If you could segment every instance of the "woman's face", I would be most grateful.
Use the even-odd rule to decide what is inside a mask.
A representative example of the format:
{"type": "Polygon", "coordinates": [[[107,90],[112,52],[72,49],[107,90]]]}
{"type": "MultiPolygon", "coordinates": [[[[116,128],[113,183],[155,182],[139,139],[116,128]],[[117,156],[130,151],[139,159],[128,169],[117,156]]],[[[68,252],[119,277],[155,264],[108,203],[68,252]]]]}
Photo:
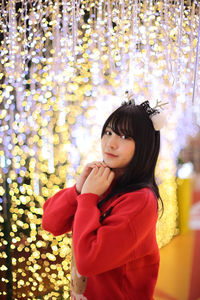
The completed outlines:
{"type": "Polygon", "coordinates": [[[106,164],[115,171],[115,169],[121,171],[127,166],[132,159],[135,151],[135,144],[134,140],[123,135],[119,136],[108,126],[105,131],[104,135],[102,136],[101,143],[103,159],[106,164]]]}

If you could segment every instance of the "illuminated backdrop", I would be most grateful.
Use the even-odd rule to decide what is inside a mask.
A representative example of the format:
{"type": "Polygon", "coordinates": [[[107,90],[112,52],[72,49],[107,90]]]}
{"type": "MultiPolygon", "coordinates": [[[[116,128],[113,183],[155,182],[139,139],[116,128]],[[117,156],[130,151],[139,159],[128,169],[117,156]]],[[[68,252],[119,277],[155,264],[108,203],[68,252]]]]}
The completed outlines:
{"type": "Polygon", "coordinates": [[[158,222],[157,236],[160,247],[168,243],[177,231],[176,225],[177,211],[175,174],[177,157],[188,135],[194,135],[200,122],[199,88],[200,84],[198,60],[199,11],[200,7],[197,1],[109,0],[92,1],[86,0],[37,0],[9,1],[3,0],[1,4],[1,42],[0,49],[1,55],[0,78],[1,83],[0,98],[0,164],[1,168],[0,181],[0,224],[1,228],[0,237],[0,271],[1,285],[0,296],[13,293],[13,299],[39,299],[43,294],[44,299],[59,299],[58,295],[63,294],[66,300],[69,296],[70,264],[70,236],[54,237],[41,229],[42,205],[47,198],[63,187],[71,186],[85,163],[92,160],[100,159],[99,142],[101,127],[106,118],[124,99],[125,90],[132,90],[138,102],[149,99],[152,104],[158,99],[169,102],[166,112],[168,124],[162,131],[162,149],[157,174],[165,207],[164,215],[158,222]]]}

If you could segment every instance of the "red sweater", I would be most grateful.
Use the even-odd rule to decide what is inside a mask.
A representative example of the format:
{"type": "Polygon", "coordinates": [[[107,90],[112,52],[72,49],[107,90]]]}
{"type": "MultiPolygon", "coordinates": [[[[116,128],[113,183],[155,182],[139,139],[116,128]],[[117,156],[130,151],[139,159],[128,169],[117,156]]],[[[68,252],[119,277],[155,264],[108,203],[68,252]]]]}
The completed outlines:
{"type": "MultiPolygon", "coordinates": [[[[73,224],[73,242],[74,254],[76,266],[72,266],[72,299],[81,300],[152,300],[155,286],[158,274],[159,262],[159,252],[156,240],[157,202],[153,192],[147,188],[125,194],[117,198],[114,198],[112,202],[113,209],[110,215],[102,223],[98,222],[101,214],[97,206],[100,197],[91,193],[78,195],[74,186],[60,191],[46,201],[43,207],[44,211],[42,223],[43,228],[55,235],[60,235],[72,230],[73,224]]],[[[109,208],[111,201],[104,209],[104,210],[109,208]]]]}

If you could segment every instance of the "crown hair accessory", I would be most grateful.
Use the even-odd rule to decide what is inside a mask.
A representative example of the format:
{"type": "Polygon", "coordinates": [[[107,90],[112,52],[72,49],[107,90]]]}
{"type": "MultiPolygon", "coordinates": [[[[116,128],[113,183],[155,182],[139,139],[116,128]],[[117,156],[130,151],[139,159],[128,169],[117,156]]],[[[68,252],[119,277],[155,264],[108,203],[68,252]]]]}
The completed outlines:
{"type": "Polygon", "coordinates": [[[168,102],[162,103],[162,101],[157,100],[156,103],[155,107],[152,108],[154,109],[158,109],[159,108],[163,109],[163,106],[168,104],[168,102]]]}
{"type": "MultiPolygon", "coordinates": [[[[169,103],[167,102],[163,103],[163,102],[158,100],[157,99],[156,104],[154,107],[150,107],[149,101],[148,100],[140,104],[146,112],[151,120],[153,124],[155,131],[158,131],[165,126],[166,120],[166,115],[160,110],[163,110],[163,106],[167,105],[169,103]]],[[[126,89],[125,94],[127,101],[125,101],[121,104],[124,105],[136,105],[133,92],[127,90],[126,89]]]]}
{"type": "Polygon", "coordinates": [[[153,108],[151,107],[150,106],[149,101],[146,101],[141,104],[141,105],[143,108],[147,113],[153,124],[155,131],[159,131],[162,127],[163,128],[166,122],[166,118],[165,114],[161,111],[158,109],[163,109],[163,106],[169,103],[162,103],[162,102],[157,100],[156,104],[153,108]]]}

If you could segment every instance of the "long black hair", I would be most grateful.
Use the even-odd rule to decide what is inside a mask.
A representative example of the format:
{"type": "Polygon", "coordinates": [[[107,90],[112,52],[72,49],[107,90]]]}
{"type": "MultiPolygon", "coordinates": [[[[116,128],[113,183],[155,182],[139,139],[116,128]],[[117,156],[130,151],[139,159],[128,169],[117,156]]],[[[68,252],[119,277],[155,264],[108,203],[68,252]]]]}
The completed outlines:
{"type": "Polygon", "coordinates": [[[103,127],[101,136],[102,138],[108,126],[118,135],[124,135],[133,139],[135,143],[135,152],[133,157],[129,164],[125,168],[124,172],[113,187],[111,191],[98,205],[99,208],[109,199],[114,196],[147,187],[151,188],[155,194],[157,198],[161,200],[162,208],[163,213],[163,204],[155,178],[155,170],[160,148],[160,131],[156,131],[153,126],[153,124],[147,112],[142,105],[137,105],[125,102],[108,117],[103,127]]]}

